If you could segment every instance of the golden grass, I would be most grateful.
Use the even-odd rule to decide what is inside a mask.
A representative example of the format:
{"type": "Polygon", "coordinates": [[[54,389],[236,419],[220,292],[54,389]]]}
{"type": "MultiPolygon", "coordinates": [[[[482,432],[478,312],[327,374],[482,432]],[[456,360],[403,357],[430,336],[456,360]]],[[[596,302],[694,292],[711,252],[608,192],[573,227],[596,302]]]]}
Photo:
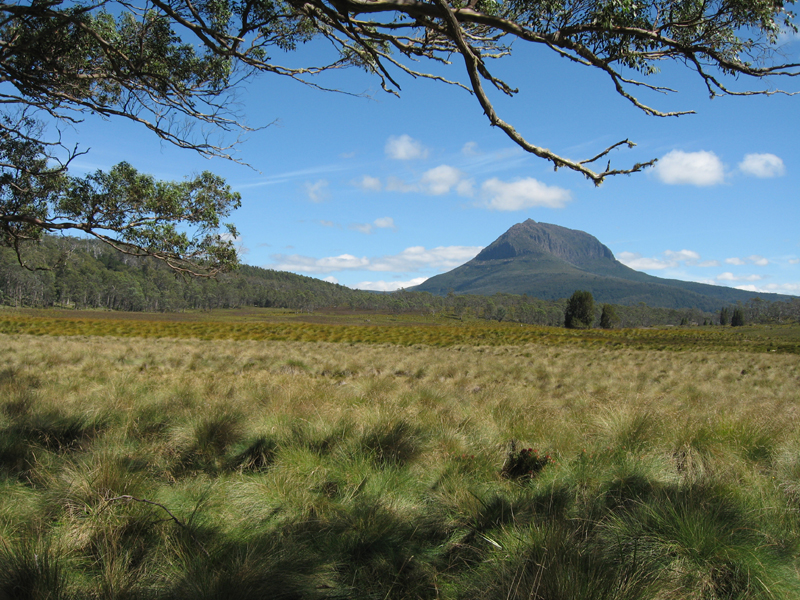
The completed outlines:
{"type": "MultiPolygon", "coordinates": [[[[696,340],[698,331],[579,333],[508,326],[448,327],[448,339],[437,329],[354,327],[374,343],[343,343],[353,332],[348,326],[280,325],[231,332],[235,324],[73,321],[3,317],[3,327],[73,330],[71,335],[0,334],[0,433],[26,437],[21,445],[0,447],[6,471],[0,501],[0,541],[12,545],[29,536],[47,536],[82,574],[69,580],[76,590],[102,584],[144,593],[195,572],[188,561],[218,551],[244,569],[267,538],[337,559],[315,565],[312,589],[358,590],[383,597],[479,597],[481,591],[461,579],[486,578],[489,565],[511,569],[508,581],[497,575],[495,597],[513,597],[522,582],[508,552],[519,544],[523,556],[538,557],[540,539],[567,549],[574,539],[564,528],[596,518],[596,528],[584,536],[606,536],[609,526],[649,540],[635,530],[631,515],[650,506],[644,499],[666,494],[679,509],[685,495],[716,490],[748,514],[747,527],[760,535],[751,552],[761,561],[763,548],[784,548],[791,566],[800,545],[800,433],[800,355],[730,350],[725,333],[712,333],[702,351],[668,352],[617,339],[696,340]],[[552,462],[527,487],[500,475],[511,441],[552,456],[552,462]],[[169,506],[187,526],[186,533],[155,506],[107,502],[126,493],[169,506]],[[191,335],[267,335],[287,339],[189,339],[191,335]],[[329,335],[325,327],[334,328],[344,341],[292,341],[293,337],[329,335]],[[169,337],[135,337],[143,331],[171,332],[169,337]],[[447,344],[425,344],[432,331],[447,344]],[[403,344],[388,342],[396,334],[403,344]]],[[[684,581],[658,581],[665,598],[725,597],[689,593],[685,582],[702,577],[713,592],[717,553],[706,564],[678,572],[684,581]]],[[[654,530],[678,517],[653,504],[654,530]]],[[[698,514],[718,500],[698,500],[698,514]]]]}

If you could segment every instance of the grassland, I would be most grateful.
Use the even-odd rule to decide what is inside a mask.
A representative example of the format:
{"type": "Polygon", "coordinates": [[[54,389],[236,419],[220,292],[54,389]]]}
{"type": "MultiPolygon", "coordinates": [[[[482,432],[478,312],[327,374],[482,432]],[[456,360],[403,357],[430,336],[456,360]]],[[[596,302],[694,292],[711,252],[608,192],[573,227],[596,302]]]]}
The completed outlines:
{"type": "Polygon", "coordinates": [[[291,314],[228,315],[225,320],[187,314],[183,320],[156,320],[0,312],[0,598],[409,598],[586,600],[798,598],[800,539],[800,360],[796,328],[750,329],[704,328],[578,333],[501,324],[489,325],[383,316],[310,315],[318,322],[297,322],[291,314]]]}

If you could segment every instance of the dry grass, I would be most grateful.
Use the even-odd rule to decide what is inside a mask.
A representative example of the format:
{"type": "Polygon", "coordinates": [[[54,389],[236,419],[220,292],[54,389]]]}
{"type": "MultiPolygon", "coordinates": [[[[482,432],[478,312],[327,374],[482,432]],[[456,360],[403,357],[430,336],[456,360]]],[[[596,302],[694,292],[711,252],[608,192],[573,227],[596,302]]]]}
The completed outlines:
{"type": "MultiPolygon", "coordinates": [[[[800,359],[797,355],[712,350],[672,352],[588,344],[450,345],[446,346],[65,336],[0,335],[0,550],[0,563],[66,597],[224,597],[225,590],[243,597],[275,597],[285,588],[297,597],[684,598],[791,598],[797,591],[796,560],[800,530],[800,446],[798,402],[800,359]],[[536,478],[521,481],[500,476],[511,441],[552,457],[536,478]],[[29,566],[40,546],[49,557],[45,573],[29,566]],[[125,495],[158,503],[112,500],[125,495]]],[[[0,598],[13,588],[0,577],[0,598]]]]}

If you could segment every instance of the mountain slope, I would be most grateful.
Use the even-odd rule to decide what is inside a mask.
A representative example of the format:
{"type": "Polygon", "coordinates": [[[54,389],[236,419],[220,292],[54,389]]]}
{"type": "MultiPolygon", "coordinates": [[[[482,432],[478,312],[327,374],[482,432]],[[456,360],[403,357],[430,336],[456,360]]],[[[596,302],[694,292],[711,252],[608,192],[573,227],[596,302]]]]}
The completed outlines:
{"type": "Polygon", "coordinates": [[[597,302],[631,305],[643,302],[651,306],[713,310],[738,301],[744,302],[757,296],[767,300],[786,300],[791,297],[774,294],[758,294],[726,287],[654,277],[631,269],[615,259],[612,251],[590,234],[556,225],[535,222],[529,219],[512,227],[469,262],[451,271],[431,278],[412,289],[442,295],[449,293],[491,295],[498,292],[528,295],[543,299],[566,298],[579,289],[591,291],[597,302]]]}

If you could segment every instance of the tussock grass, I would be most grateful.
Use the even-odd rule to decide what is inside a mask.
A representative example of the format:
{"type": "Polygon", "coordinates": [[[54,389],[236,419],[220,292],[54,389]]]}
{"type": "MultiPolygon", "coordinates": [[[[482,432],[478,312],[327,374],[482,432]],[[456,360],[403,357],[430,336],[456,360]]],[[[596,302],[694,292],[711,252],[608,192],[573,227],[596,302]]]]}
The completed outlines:
{"type": "MultiPolygon", "coordinates": [[[[735,352],[711,348],[670,352],[624,345],[557,343],[410,345],[244,340],[0,335],[5,351],[0,358],[0,598],[414,598],[684,600],[796,598],[800,593],[797,571],[800,546],[800,446],[798,398],[800,359],[794,354],[735,352]]],[[[398,340],[421,335],[396,326],[398,340]]]]}

